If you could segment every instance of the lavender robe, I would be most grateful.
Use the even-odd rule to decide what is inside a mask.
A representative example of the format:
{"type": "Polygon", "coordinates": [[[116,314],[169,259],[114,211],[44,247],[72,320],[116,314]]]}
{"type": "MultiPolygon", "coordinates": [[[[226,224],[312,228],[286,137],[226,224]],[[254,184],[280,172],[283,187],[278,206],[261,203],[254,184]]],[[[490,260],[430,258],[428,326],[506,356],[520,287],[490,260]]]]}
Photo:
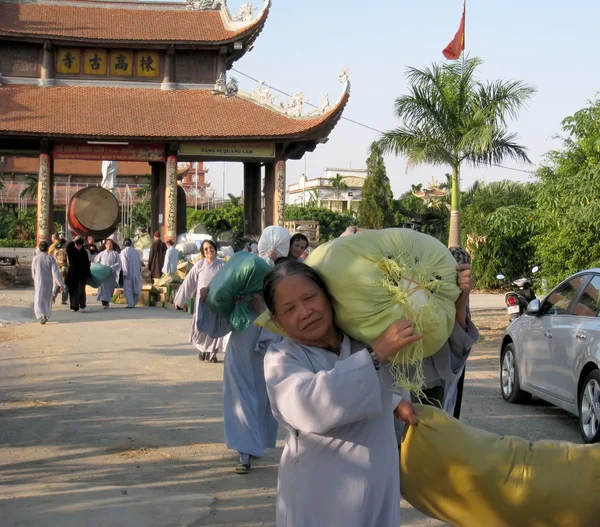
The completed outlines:
{"type": "Polygon", "coordinates": [[[32,261],[31,271],[34,282],[34,306],[35,316],[39,319],[43,317],[49,318],[51,313],[52,305],[53,281],[60,287],[64,287],[64,283],[59,271],[56,260],[46,252],[40,252],[32,261]]]}
{"type": "Polygon", "coordinates": [[[101,302],[110,302],[113,296],[115,288],[118,286],[119,274],[121,267],[120,254],[113,250],[111,251],[104,250],[97,255],[94,259],[94,262],[104,265],[111,268],[111,275],[98,289],[97,300],[101,302]]]}
{"type": "Polygon", "coordinates": [[[196,295],[195,304],[195,308],[192,323],[192,327],[189,342],[193,344],[200,352],[213,353],[217,350],[222,348],[222,338],[213,338],[205,333],[200,332],[197,328],[198,315],[200,299],[200,289],[208,287],[212,279],[225,264],[225,262],[219,259],[215,259],[211,264],[205,258],[196,263],[190,271],[179,289],[175,299],[175,304],[181,307],[185,305],[192,295],[196,295]]]}
{"type": "Polygon", "coordinates": [[[123,275],[123,292],[126,298],[128,307],[133,307],[137,304],[138,298],[143,286],[143,281],[141,271],[142,264],[139,251],[133,247],[126,247],[120,254],[121,268],[123,275]]]}

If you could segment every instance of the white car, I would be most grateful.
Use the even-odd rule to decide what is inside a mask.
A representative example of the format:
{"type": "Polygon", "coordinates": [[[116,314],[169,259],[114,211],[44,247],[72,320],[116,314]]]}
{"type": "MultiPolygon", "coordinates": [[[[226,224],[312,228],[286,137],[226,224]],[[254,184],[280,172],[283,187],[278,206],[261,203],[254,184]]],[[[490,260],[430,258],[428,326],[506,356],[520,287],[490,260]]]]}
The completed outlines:
{"type": "Polygon", "coordinates": [[[579,417],[581,434],[586,444],[600,441],[600,316],[600,269],[591,269],[573,275],[558,286],[542,300],[535,300],[530,303],[525,314],[510,324],[503,338],[500,359],[501,389],[503,398],[510,403],[525,403],[534,395],[579,417]]]}

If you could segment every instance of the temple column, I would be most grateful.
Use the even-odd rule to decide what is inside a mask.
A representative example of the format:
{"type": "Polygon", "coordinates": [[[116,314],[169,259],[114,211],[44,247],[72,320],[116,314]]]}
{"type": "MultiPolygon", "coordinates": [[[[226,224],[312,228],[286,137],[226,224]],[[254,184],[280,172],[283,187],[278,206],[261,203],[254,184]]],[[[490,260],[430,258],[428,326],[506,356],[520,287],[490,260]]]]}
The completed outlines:
{"type": "Polygon", "coordinates": [[[246,236],[260,236],[261,232],[261,208],[262,203],[261,194],[261,167],[260,163],[244,163],[244,231],[246,236]]]}
{"type": "Polygon", "coordinates": [[[37,197],[37,211],[36,234],[36,246],[43,241],[49,241],[53,230],[52,211],[52,200],[53,196],[52,191],[52,159],[50,155],[46,153],[42,153],[39,157],[38,183],[37,188],[38,192],[37,197]]]}
{"type": "Polygon", "coordinates": [[[54,55],[51,43],[49,41],[45,41],[43,49],[43,55],[41,73],[39,84],[41,86],[47,87],[48,86],[54,86],[55,84],[54,59],[54,55]]]}
{"type": "Polygon", "coordinates": [[[176,229],[177,213],[177,165],[178,161],[176,156],[169,156],[166,165],[166,179],[164,208],[165,212],[164,217],[164,236],[165,240],[172,238],[175,242],[177,235],[176,229]]]}
{"type": "Polygon", "coordinates": [[[163,233],[162,227],[164,223],[165,199],[166,166],[164,162],[151,162],[151,227],[152,233],[158,231],[163,233]]]}
{"type": "Polygon", "coordinates": [[[176,86],[175,81],[175,48],[171,46],[165,55],[163,80],[161,86],[161,90],[168,90],[175,89],[176,86]]]}
{"type": "Polygon", "coordinates": [[[275,180],[275,163],[265,163],[265,178],[263,190],[264,196],[264,215],[265,223],[264,227],[272,226],[274,221],[275,189],[276,189],[275,180]]]}
{"type": "Polygon", "coordinates": [[[273,224],[276,225],[283,226],[285,219],[286,182],[286,162],[282,160],[276,163],[275,168],[275,186],[274,215],[273,224]]]}

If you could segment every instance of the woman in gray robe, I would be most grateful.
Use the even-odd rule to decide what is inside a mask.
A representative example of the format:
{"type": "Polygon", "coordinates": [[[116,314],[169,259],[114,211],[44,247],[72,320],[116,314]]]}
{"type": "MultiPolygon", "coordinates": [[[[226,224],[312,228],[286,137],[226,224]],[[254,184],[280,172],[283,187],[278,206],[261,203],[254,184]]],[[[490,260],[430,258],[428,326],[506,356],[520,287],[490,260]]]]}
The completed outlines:
{"type": "Polygon", "coordinates": [[[205,333],[200,332],[197,328],[198,314],[198,309],[201,298],[201,291],[209,286],[210,282],[220,269],[225,265],[224,261],[216,258],[217,252],[217,247],[214,241],[210,240],[204,240],[201,246],[201,252],[204,258],[197,262],[190,271],[179,289],[174,301],[175,305],[181,308],[186,304],[191,297],[195,294],[195,306],[190,337],[188,341],[195,346],[199,353],[198,359],[215,363],[218,362],[217,357],[217,353],[222,347],[222,339],[218,338],[214,339],[205,333]]]}
{"type": "Polygon", "coordinates": [[[143,286],[143,281],[141,271],[141,267],[142,263],[139,251],[132,246],[132,240],[128,238],[123,241],[124,249],[120,252],[121,269],[123,276],[123,293],[127,301],[127,308],[134,308],[137,303],[139,295],[143,286]]]}
{"type": "Polygon", "coordinates": [[[112,240],[108,239],[105,244],[105,249],[94,258],[94,262],[110,267],[111,271],[110,277],[99,287],[97,297],[98,301],[101,301],[104,309],[108,309],[109,305],[114,293],[115,288],[118,286],[119,276],[121,265],[120,255],[113,249],[114,245],[112,240]]]}
{"type": "Polygon", "coordinates": [[[39,319],[41,324],[46,324],[50,316],[52,307],[53,287],[53,282],[55,282],[62,292],[65,286],[55,258],[48,254],[48,242],[42,241],[39,245],[39,254],[33,258],[31,267],[32,275],[34,282],[34,310],[36,318],[39,319]]]}
{"type": "Polygon", "coordinates": [[[413,404],[392,393],[392,380],[387,369],[379,369],[380,363],[421,338],[407,321],[396,321],[369,347],[353,340],[335,327],[331,298],[323,281],[314,270],[297,261],[287,261],[277,266],[265,279],[264,298],[274,320],[290,337],[270,346],[265,358],[265,375],[268,393],[275,418],[289,431],[280,463],[277,502],[277,527],[398,527],[400,523],[400,485],[398,447],[393,416],[416,425],[413,404]]]}

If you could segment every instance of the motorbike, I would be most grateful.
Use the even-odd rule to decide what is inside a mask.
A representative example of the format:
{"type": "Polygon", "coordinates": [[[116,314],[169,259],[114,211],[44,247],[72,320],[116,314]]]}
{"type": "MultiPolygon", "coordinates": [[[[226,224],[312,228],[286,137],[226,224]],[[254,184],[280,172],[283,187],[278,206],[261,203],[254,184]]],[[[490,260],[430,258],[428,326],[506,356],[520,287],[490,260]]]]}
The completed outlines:
{"type": "MultiPolygon", "coordinates": [[[[516,289],[505,294],[505,302],[507,306],[507,311],[511,322],[525,313],[530,302],[537,298],[533,285],[533,280],[527,277],[523,277],[513,281],[511,285],[516,289]]],[[[539,271],[539,267],[536,266],[532,269],[532,273],[535,274],[539,271]]],[[[497,275],[498,280],[504,280],[505,276],[501,274],[497,275]]]]}

